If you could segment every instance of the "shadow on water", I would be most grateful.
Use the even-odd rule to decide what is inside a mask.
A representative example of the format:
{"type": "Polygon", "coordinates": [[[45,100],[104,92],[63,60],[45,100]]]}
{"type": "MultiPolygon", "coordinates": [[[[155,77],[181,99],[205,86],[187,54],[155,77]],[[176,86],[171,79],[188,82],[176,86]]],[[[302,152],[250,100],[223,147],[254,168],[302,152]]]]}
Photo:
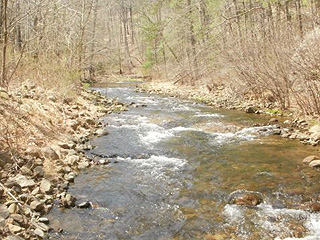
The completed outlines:
{"type": "Polygon", "coordinates": [[[295,209],[297,204],[301,204],[319,193],[319,173],[302,165],[301,161],[305,156],[318,153],[317,148],[302,145],[296,142],[269,135],[273,127],[251,127],[256,123],[265,123],[269,120],[260,116],[212,108],[191,102],[134,92],[135,82],[129,85],[118,84],[108,88],[99,85],[95,90],[124,102],[147,105],[147,107],[132,107],[128,112],[106,116],[105,120],[110,135],[92,140],[96,148],[89,153],[113,157],[111,165],[94,167],[81,173],[69,190],[80,201],[91,201],[95,204],[95,209],[75,209],[69,210],[55,209],[49,214],[53,229],[64,228],[63,234],[51,233],[51,239],[269,239],[293,237],[299,228],[304,228],[302,235],[311,235],[305,239],[316,239],[320,236],[319,215],[295,209]],[[254,208],[226,204],[231,192],[240,189],[262,192],[265,202],[254,208]],[[271,204],[280,200],[286,207],[282,209],[274,209],[271,204]]]}

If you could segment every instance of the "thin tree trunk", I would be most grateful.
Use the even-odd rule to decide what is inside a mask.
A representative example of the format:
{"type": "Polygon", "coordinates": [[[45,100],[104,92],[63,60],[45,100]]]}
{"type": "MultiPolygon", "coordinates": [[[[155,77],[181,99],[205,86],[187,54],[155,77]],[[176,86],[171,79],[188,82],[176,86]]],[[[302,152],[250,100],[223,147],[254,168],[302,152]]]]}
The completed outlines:
{"type": "Polygon", "coordinates": [[[8,31],[7,26],[8,28],[7,14],[8,4],[8,0],[3,0],[3,10],[2,14],[3,26],[3,38],[2,57],[2,72],[1,85],[4,87],[8,87],[7,76],[7,70],[6,66],[7,62],[7,54],[8,36],[8,31]]]}
{"type": "MultiPolygon", "coordinates": [[[[189,56],[192,64],[191,69],[193,77],[193,80],[196,81],[198,78],[199,77],[198,68],[197,53],[196,48],[196,40],[194,30],[193,22],[192,17],[193,13],[192,8],[192,4],[191,0],[187,0],[188,13],[189,29],[189,39],[191,47],[190,52],[191,56],[189,56]]],[[[192,86],[194,83],[194,82],[191,82],[192,86]]]]}
{"type": "Polygon", "coordinates": [[[97,23],[98,7],[98,1],[100,0],[95,0],[94,12],[93,27],[92,37],[91,48],[90,62],[91,66],[93,66],[95,50],[96,36],[96,27],[97,23]]]}
{"type": "MultiPolygon", "coordinates": [[[[22,43],[21,28],[20,23],[16,23],[16,46],[19,52],[22,50],[22,43]]],[[[20,12],[20,0],[16,0],[16,6],[18,15],[20,12]]]]}

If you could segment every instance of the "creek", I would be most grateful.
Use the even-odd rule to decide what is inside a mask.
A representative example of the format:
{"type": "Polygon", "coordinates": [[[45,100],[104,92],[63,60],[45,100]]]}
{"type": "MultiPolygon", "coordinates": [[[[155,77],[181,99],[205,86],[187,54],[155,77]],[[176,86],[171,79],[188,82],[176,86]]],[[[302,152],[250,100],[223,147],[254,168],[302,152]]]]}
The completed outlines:
{"type": "Polygon", "coordinates": [[[320,175],[317,171],[302,165],[302,159],[309,155],[318,154],[317,148],[303,145],[298,142],[272,135],[274,126],[257,126],[268,122],[268,117],[231,110],[217,109],[201,104],[179,99],[135,92],[135,83],[118,84],[96,86],[94,89],[112,98],[118,98],[120,102],[132,103],[128,111],[103,117],[109,135],[93,139],[90,143],[97,147],[87,152],[89,156],[104,156],[111,160],[110,165],[93,167],[81,172],[69,190],[80,201],[90,201],[95,205],[95,209],[53,209],[48,217],[54,229],[63,228],[62,234],[52,233],[49,239],[115,239],[143,239],[147,240],[164,239],[288,239],[302,235],[305,239],[320,239],[320,214],[300,210],[298,206],[318,195],[320,175]],[[229,204],[227,200],[230,193],[239,189],[261,192],[263,196],[263,203],[254,208],[229,204]]]}

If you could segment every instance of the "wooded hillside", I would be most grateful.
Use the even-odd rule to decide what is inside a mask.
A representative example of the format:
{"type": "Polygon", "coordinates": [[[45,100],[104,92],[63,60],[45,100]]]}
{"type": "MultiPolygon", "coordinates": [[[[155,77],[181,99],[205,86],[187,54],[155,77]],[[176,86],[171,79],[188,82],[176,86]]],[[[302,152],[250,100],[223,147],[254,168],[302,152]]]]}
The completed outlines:
{"type": "Polygon", "coordinates": [[[70,88],[81,78],[88,79],[99,73],[141,74],[157,79],[171,80],[177,83],[196,85],[205,85],[211,90],[220,85],[229,86],[239,97],[250,93],[262,100],[276,102],[283,110],[297,105],[305,114],[320,113],[320,98],[318,89],[319,71],[319,22],[320,2],[313,0],[306,1],[296,0],[261,1],[217,0],[113,0],[109,1],[95,0],[68,1],[64,0],[17,0],[13,1],[1,0],[1,9],[0,36],[2,41],[1,48],[1,85],[5,87],[11,82],[20,82],[26,79],[31,79],[50,87],[70,84],[70,88]]]}

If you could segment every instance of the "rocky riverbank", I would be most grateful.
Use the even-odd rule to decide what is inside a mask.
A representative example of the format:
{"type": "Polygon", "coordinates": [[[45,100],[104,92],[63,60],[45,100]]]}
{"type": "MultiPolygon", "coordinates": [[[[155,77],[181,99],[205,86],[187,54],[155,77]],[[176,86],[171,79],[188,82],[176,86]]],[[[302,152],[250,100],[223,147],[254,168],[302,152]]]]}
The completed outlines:
{"type": "MultiPolygon", "coordinates": [[[[108,134],[103,123],[99,121],[99,117],[114,112],[126,110],[127,106],[104,97],[96,92],[81,88],[77,89],[74,96],[62,96],[53,91],[43,89],[30,82],[27,82],[20,87],[9,92],[0,88],[0,126],[2,133],[0,140],[0,173],[1,177],[0,186],[0,233],[1,239],[13,240],[26,239],[45,239],[50,229],[48,219],[44,217],[55,205],[67,208],[75,206],[76,198],[69,194],[67,190],[69,185],[80,171],[93,165],[108,163],[103,159],[87,159],[83,150],[92,148],[88,141],[93,136],[100,136],[108,134]]],[[[90,207],[90,203],[81,203],[77,207],[90,207]]]]}

